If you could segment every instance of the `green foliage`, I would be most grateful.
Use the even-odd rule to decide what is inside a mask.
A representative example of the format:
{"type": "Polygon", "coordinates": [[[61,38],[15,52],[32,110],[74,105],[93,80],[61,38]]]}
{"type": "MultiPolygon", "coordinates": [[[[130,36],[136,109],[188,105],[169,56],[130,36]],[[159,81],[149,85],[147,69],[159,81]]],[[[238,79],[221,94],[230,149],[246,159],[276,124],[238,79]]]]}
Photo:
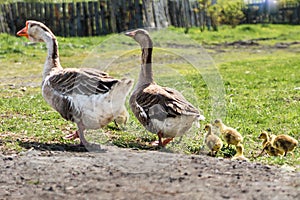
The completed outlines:
{"type": "MultiPolygon", "coordinates": [[[[202,44],[209,44],[209,45],[221,43],[228,43],[241,40],[256,40],[263,39],[259,41],[261,44],[270,45],[274,45],[279,42],[289,42],[296,41],[300,40],[300,32],[298,26],[288,25],[282,25],[265,24],[261,25],[240,25],[233,29],[229,26],[224,25],[220,26],[218,32],[200,32],[198,28],[190,28],[189,33],[190,37],[191,37],[197,41],[202,44]]],[[[170,27],[170,29],[176,31],[181,32],[185,31],[183,29],[170,27]]]]}
{"type": "Polygon", "coordinates": [[[281,6],[287,6],[285,5],[300,3],[300,0],[278,0],[278,4],[281,6]]]}
{"type": "Polygon", "coordinates": [[[220,19],[222,24],[228,24],[234,27],[240,23],[244,18],[244,14],[242,10],[245,6],[245,4],[243,0],[229,0],[231,1],[225,0],[218,0],[218,3],[217,3],[220,7],[221,12],[220,13],[220,19]]]}
{"type": "MultiPolygon", "coordinates": [[[[206,12],[211,19],[212,25],[214,31],[217,31],[220,24],[227,24],[232,26],[230,27],[234,27],[240,23],[244,18],[245,17],[243,12],[242,9],[244,9],[246,5],[245,4],[243,0],[230,0],[232,1],[224,0],[218,0],[216,4],[211,4],[211,0],[199,0],[200,10],[202,10],[206,12]]],[[[205,30],[202,26],[201,31],[205,30]]]]}

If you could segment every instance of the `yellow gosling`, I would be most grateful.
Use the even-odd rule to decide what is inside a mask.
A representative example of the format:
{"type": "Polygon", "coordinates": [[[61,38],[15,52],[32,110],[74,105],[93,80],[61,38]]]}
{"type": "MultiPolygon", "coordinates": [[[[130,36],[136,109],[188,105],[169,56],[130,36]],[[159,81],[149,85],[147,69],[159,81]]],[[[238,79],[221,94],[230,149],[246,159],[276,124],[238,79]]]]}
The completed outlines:
{"type": "Polygon", "coordinates": [[[265,145],[261,152],[257,157],[261,156],[264,152],[264,151],[267,152],[268,155],[271,156],[282,156],[284,155],[284,151],[282,151],[274,147],[270,141],[267,141],[265,144],[265,145]]]}
{"type": "Polygon", "coordinates": [[[271,134],[267,133],[269,132],[263,131],[262,131],[258,138],[262,140],[263,140],[262,145],[263,149],[264,148],[267,142],[271,142],[272,145],[274,140],[276,136],[277,135],[271,134]]]}
{"type": "Polygon", "coordinates": [[[293,152],[296,147],[297,145],[298,147],[298,141],[292,137],[287,135],[282,134],[277,136],[276,137],[273,142],[273,146],[283,152],[285,157],[289,151],[290,152],[294,159],[294,155],[293,152]]]}
{"type": "Polygon", "coordinates": [[[219,128],[222,135],[224,139],[228,146],[226,147],[229,147],[229,145],[233,145],[237,146],[238,145],[242,142],[243,142],[243,138],[241,134],[235,129],[230,127],[228,127],[225,125],[223,123],[220,119],[216,119],[213,124],[219,128]]]}
{"type": "Polygon", "coordinates": [[[216,135],[212,132],[212,126],[211,124],[207,124],[205,127],[205,129],[207,132],[207,134],[205,136],[205,143],[208,148],[209,148],[211,157],[212,156],[215,156],[220,149],[222,148],[223,144],[222,140],[216,135]]]}
{"type": "Polygon", "coordinates": [[[242,144],[238,144],[237,146],[236,144],[236,153],[232,158],[231,160],[242,160],[249,161],[249,159],[244,156],[244,146],[242,144]]]}

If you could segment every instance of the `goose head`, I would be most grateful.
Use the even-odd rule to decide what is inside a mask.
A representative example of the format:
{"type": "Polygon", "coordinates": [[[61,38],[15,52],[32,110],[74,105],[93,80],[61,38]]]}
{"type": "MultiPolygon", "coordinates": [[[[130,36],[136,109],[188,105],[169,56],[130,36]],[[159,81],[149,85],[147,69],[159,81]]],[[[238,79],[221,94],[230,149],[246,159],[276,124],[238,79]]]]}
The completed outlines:
{"type": "Polygon", "coordinates": [[[35,42],[43,42],[47,39],[45,38],[55,38],[54,34],[51,31],[51,30],[42,23],[37,21],[32,20],[28,20],[27,22],[26,20],[26,25],[24,28],[17,32],[17,35],[27,37],[30,41],[35,42]]]}
{"type": "Polygon", "coordinates": [[[146,30],[142,29],[138,29],[133,31],[127,32],[126,31],[125,35],[130,37],[132,38],[141,45],[142,48],[152,48],[152,41],[150,37],[148,32],[146,30]]]}

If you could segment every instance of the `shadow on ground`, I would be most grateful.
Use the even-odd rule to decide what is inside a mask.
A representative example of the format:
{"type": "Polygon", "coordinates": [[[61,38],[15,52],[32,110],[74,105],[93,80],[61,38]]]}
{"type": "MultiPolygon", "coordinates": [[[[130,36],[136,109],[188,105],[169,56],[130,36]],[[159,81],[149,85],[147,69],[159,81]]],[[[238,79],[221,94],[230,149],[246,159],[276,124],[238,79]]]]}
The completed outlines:
{"type": "Polygon", "coordinates": [[[28,141],[30,142],[19,141],[18,144],[22,147],[26,149],[32,149],[43,151],[59,151],[78,152],[88,152],[88,150],[83,146],[74,144],[70,144],[52,143],[46,143],[36,142],[28,141]]]}

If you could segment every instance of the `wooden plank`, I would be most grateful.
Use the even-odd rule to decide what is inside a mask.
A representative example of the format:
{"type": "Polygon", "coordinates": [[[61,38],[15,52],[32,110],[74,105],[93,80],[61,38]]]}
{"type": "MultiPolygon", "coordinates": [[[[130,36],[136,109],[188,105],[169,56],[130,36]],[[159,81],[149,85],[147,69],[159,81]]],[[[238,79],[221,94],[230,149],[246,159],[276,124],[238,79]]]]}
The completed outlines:
{"type": "Polygon", "coordinates": [[[191,27],[190,22],[191,21],[190,17],[189,8],[190,10],[189,4],[189,0],[185,0],[183,1],[182,2],[182,11],[183,13],[182,24],[183,22],[182,26],[188,28],[190,28],[191,27]]]}
{"type": "Polygon", "coordinates": [[[63,35],[65,37],[69,36],[69,27],[68,29],[69,22],[67,15],[67,7],[65,2],[63,2],[62,5],[62,21],[61,19],[62,23],[63,35]]]}
{"type": "Polygon", "coordinates": [[[35,13],[36,11],[34,18],[34,20],[41,21],[40,18],[40,10],[39,6],[40,8],[40,3],[35,3],[35,13]]]}
{"type": "Polygon", "coordinates": [[[152,3],[153,5],[153,0],[143,0],[143,12],[144,10],[143,18],[143,22],[144,26],[153,28],[154,26],[155,28],[155,24],[154,17],[153,8],[152,3]]]}
{"type": "Polygon", "coordinates": [[[76,32],[75,28],[76,30],[75,19],[75,8],[74,3],[68,3],[68,9],[69,25],[69,36],[76,36],[76,32]]]}
{"type": "Polygon", "coordinates": [[[44,4],[45,3],[41,2],[39,4],[40,17],[40,21],[44,23],[44,17],[45,13],[44,8],[44,4]]]}
{"type": "Polygon", "coordinates": [[[125,24],[126,22],[125,27],[123,27],[122,31],[127,30],[133,29],[137,27],[135,21],[136,23],[135,17],[136,19],[135,11],[134,2],[131,0],[126,2],[128,2],[128,4],[125,11],[125,17],[126,15],[125,20],[126,18],[125,22],[125,24]]]}
{"type": "Polygon", "coordinates": [[[166,15],[165,9],[167,6],[167,2],[164,1],[166,0],[157,0],[153,5],[154,10],[154,14],[156,26],[158,28],[164,28],[168,26],[168,17],[166,15]]]}
{"type": "Polygon", "coordinates": [[[198,28],[201,24],[200,19],[200,7],[199,2],[195,2],[195,15],[196,25],[198,28]]]}
{"type": "Polygon", "coordinates": [[[44,18],[44,13],[43,9],[44,5],[43,7],[43,2],[39,2],[41,3],[38,3],[38,14],[39,12],[38,20],[44,23],[44,20],[43,22],[44,18]]]}
{"type": "Polygon", "coordinates": [[[55,16],[54,21],[54,34],[60,36],[62,35],[61,22],[61,14],[60,10],[61,4],[57,3],[55,3],[54,6],[54,13],[55,15],[54,18],[55,16]]]}
{"type": "Polygon", "coordinates": [[[78,2],[76,4],[76,16],[77,32],[77,36],[83,36],[83,31],[81,18],[82,16],[81,12],[82,14],[81,9],[81,4],[82,3],[78,2]]]}
{"type": "Polygon", "coordinates": [[[93,6],[94,6],[93,2],[88,2],[88,7],[89,19],[89,23],[90,35],[94,36],[96,31],[95,28],[95,15],[93,6]]]}
{"type": "Polygon", "coordinates": [[[143,15],[142,11],[142,7],[140,3],[140,0],[135,0],[134,3],[135,14],[135,18],[136,28],[144,27],[143,26],[142,15],[143,15]]]}
{"type": "Polygon", "coordinates": [[[27,19],[32,19],[32,18],[31,4],[30,3],[26,3],[25,6],[26,13],[27,19]]]}
{"type": "Polygon", "coordinates": [[[184,14],[182,10],[182,2],[181,0],[177,0],[176,5],[177,3],[177,9],[176,14],[177,12],[176,16],[178,24],[178,27],[183,27],[183,22],[184,14]]]}
{"type": "Polygon", "coordinates": [[[119,29],[118,33],[119,32],[123,32],[122,31],[130,29],[129,28],[129,23],[127,19],[128,19],[127,17],[127,13],[129,13],[129,10],[127,10],[128,2],[129,1],[131,0],[123,0],[123,1],[120,6],[121,7],[122,7],[121,11],[122,10],[120,17],[121,17],[121,21],[120,19],[121,23],[119,29]]]}
{"type": "Polygon", "coordinates": [[[50,14],[50,10],[49,3],[44,3],[44,23],[48,26],[49,26],[50,14]]]}
{"type": "Polygon", "coordinates": [[[82,18],[83,22],[82,24],[83,26],[83,31],[84,35],[82,36],[90,36],[89,23],[89,19],[90,21],[89,16],[88,10],[87,6],[88,7],[86,2],[82,2],[83,10],[83,20],[82,18]]]}
{"type": "Polygon", "coordinates": [[[5,13],[4,4],[0,4],[0,33],[8,33],[6,29],[6,25],[7,25],[5,20],[6,18],[5,13]]]}
{"type": "Polygon", "coordinates": [[[174,1],[169,1],[169,5],[170,11],[171,9],[170,16],[171,22],[173,26],[178,26],[176,15],[175,16],[176,10],[176,2],[174,1]]]}
{"type": "Polygon", "coordinates": [[[114,2],[112,1],[108,2],[102,1],[100,3],[100,7],[101,23],[101,34],[105,34],[109,33],[109,31],[110,30],[112,30],[111,24],[109,19],[111,18],[106,18],[106,13],[107,13],[106,9],[109,8],[110,4],[110,2],[114,2]],[[108,30],[108,26],[109,28],[109,30],[108,30]]]}
{"type": "Polygon", "coordinates": [[[3,4],[0,4],[0,33],[4,33],[4,18],[2,12],[2,8],[3,4]]]}
{"type": "Polygon", "coordinates": [[[11,3],[10,6],[10,26],[11,32],[15,35],[17,31],[18,31],[16,26],[18,23],[18,18],[20,17],[17,17],[17,4],[15,3],[11,3]]]}
{"type": "Polygon", "coordinates": [[[95,35],[98,35],[96,36],[100,35],[100,15],[99,8],[100,10],[99,6],[99,2],[92,2],[94,3],[94,7],[95,23],[95,35]]]}
{"type": "Polygon", "coordinates": [[[51,2],[49,5],[49,16],[50,16],[47,24],[49,28],[53,31],[55,31],[54,24],[54,6],[51,2]]]}

